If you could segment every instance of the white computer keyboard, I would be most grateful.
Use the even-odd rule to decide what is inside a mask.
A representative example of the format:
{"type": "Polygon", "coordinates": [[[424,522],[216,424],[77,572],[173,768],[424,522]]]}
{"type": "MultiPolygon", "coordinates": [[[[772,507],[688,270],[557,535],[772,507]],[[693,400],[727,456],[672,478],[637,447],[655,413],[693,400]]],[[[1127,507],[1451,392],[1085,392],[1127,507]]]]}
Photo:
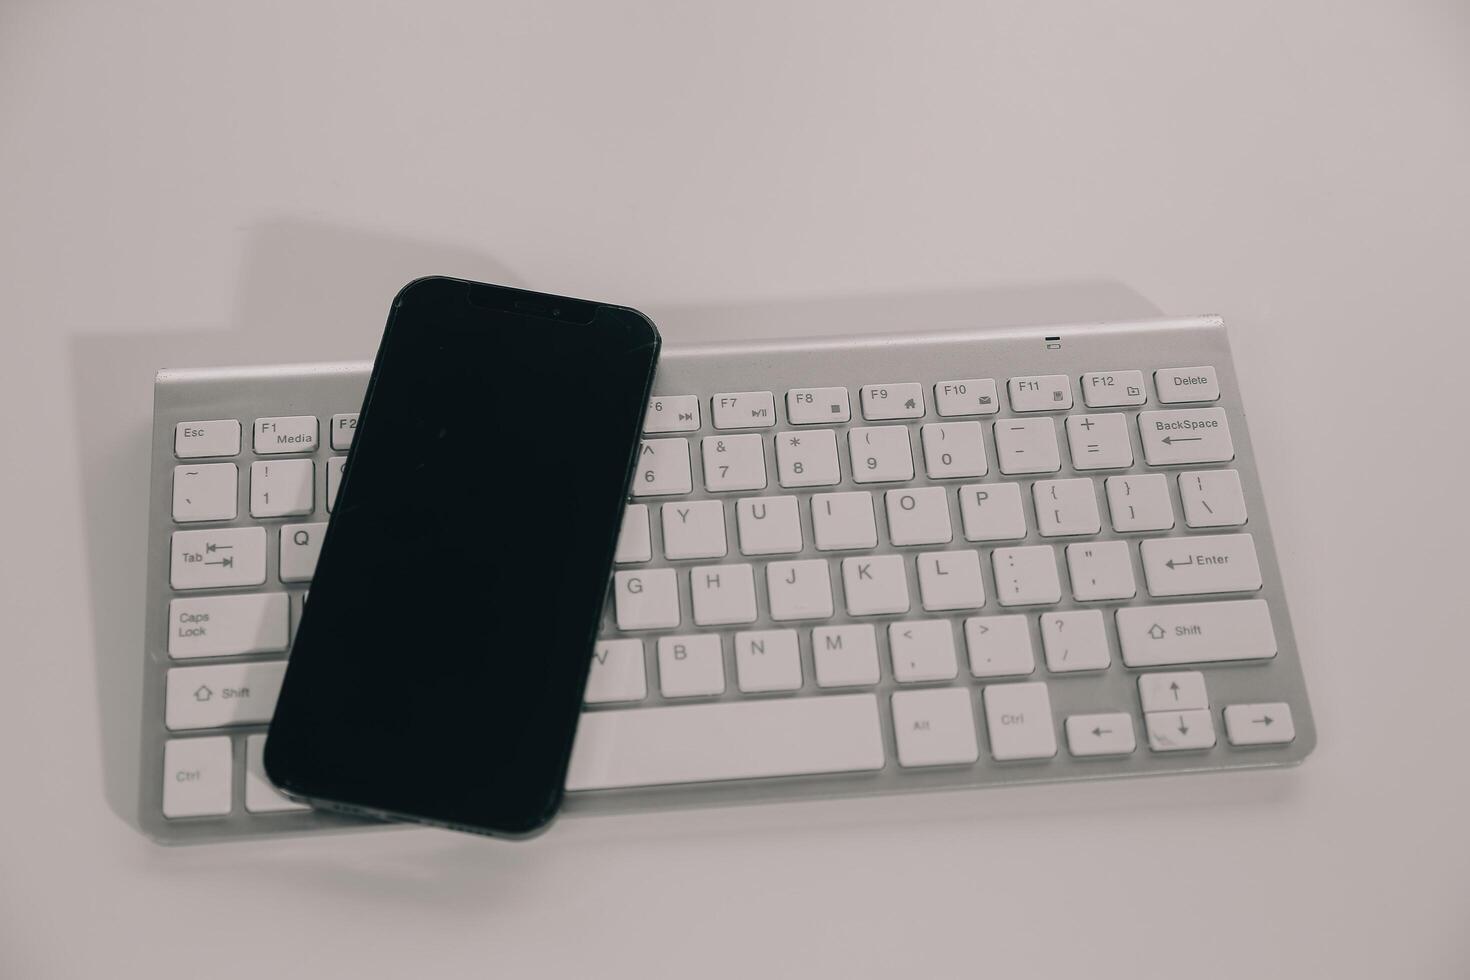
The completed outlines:
{"type": "MultiPolygon", "coordinates": [[[[1223,325],[1214,317],[1068,328],[925,334],[666,349],[660,364],[568,779],[568,811],[643,809],[1288,764],[1310,752],[1315,736],[1223,325]]],[[[375,824],[302,808],[278,795],[261,773],[260,750],[352,434],[369,364],[165,371],[156,379],[140,825],[170,843],[375,824]]],[[[544,479],[576,479],[574,458],[544,479]]]]}

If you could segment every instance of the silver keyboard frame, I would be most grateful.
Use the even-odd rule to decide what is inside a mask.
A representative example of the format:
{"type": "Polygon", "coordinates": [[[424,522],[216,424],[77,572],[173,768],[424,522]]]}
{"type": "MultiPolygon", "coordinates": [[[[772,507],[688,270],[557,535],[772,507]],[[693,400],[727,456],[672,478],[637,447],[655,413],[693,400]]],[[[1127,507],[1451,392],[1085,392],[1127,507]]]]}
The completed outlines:
{"type": "MultiPolygon", "coordinates": [[[[1279,651],[1272,660],[1135,670],[1122,665],[1114,627],[1107,627],[1113,662],[1105,672],[1050,674],[1046,669],[1035,615],[1043,611],[1202,601],[1208,597],[1148,598],[1136,547],[1132,551],[1139,596],[1127,601],[1076,603],[1067,588],[1058,605],[1001,608],[988,559],[983,563],[987,602],[978,612],[850,618],[840,610],[829,620],[775,624],[759,598],[760,620],[739,629],[797,628],[805,685],[795,693],[741,696],[732,680],[723,696],[703,701],[875,692],[883,719],[887,765],[877,772],[569,793],[563,811],[570,814],[650,810],[1289,765],[1300,763],[1316,746],[1316,734],[1224,324],[1219,317],[1188,317],[1101,324],[712,344],[664,348],[655,382],[656,395],[701,395],[701,430],[660,436],[689,438],[695,489],[692,494],[638,499],[650,505],[655,557],[661,553],[656,506],[667,501],[856,490],[982,482],[1019,482],[1080,476],[1098,483],[1107,476],[1230,467],[1240,472],[1255,546],[1279,651]],[[991,473],[980,480],[930,480],[924,475],[917,426],[935,420],[933,383],[962,378],[994,378],[1002,389],[1011,376],[1067,374],[1073,381],[1075,405],[1051,417],[1086,411],[1077,378],[1086,371],[1143,370],[1150,399],[1144,406],[1090,410],[1128,414],[1136,464],[1127,470],[1075,471],[1064,445],[1060,473],[1006,478],[994,465],[993,422],[1015,416],[1002,390],[1000,413],[982,418],[991,473]],[[792,387],[839,386],[849,388],[853,422],[805,427],[844,429],[865,424],[908,424],[916,459],[915,480],[902,484],[855,484],[844,451],[840,486],[784,490],[777,484],[773,445],[764,439],[769,485],[765,491],[710,494],[701,489],[698,439],[715,432],[708,397],[718,392],[773,391],[777,400],[777,426],[752,430],[766,435],[788,429],[784,393],[792,387]],[[903,688],[959,686],[973,690],[980,761],[968,766],[903,771],[897,764],[889,695],[897,689],[886,654],[886,622],[911,618],[961,618],[1002,612],[1028,613],[1038,665],[1030,677],[976,680],[968,673],[961,636],[957,680],[903,688]],[[1135,415],[1159,406],[1151,374],[1155,369],[1212,364],[1236,449],[1233,462],[1182,467],[1144,466],[1135,415]],[[1155,754],[1143,737],[1136,679],[1141,672],[1172,669],[1204,672],[1217,736],[1214,749],[1155,754]],[[1046,680],[1060,750],[1051,760],[1000,763],[991,759],[979,693],[988,683],[1046,680]],[[811,626],[871,622],[878,632],[882,678],[876,688],[817,689],[810,648],[811,626]],[[1133,717],[1139,748],[1127,757],[1072,758],[1062,725],[1066,715],[1121,710],[1133,717]],[[1290,704],[1297,735],[1290,745],[1234,748],[1226,740],[1220,709],[1226,704],[1269,701],[1290,704]],[[864,423],[857,389],[863,384],[911,381],[925,385],[926,416],[905,422],[864,423]]],[[[160,371],[156,379],[148,544],[140,828],[160,843],[179,843],[393,825],[314,810],[250,815],[244,811],[245,736],[266,731],[259,725],[176,733],[182,738],[230,733],[234,752],[233,810],[230,816],[171,819],[162,816],[165,678],[169,667],[279,659],[282,654],[170,661],[166,645],[168,600],[176,595],[168,585],[174,428],[179,421],[236,418],[242,423],[240,518],[188,527],[267,526],[325,518],[322,505],[309,517],[252,520],[248,515],[249,438],[255,417],[313,415],[321,419],[359,409],[371,364],[354,363],[160,371]]],[[[684,623],[676,629],[621,634],[612,622],[612,602],[605,604],[603,635],[644,637],[649,696],[639,707],[681,702],[659,696],[654,636],[692,632],[688,576],[679,576],[684,623]]],[[[1002,542],[1003,546],[1226,533],[1229,529],[1191,531],[1183,523],[1175,481],[1170,481],[1177,526],[1170,532],[1115,534],[1105,519],[1102,534],[1081,538],[1040,538],[1028,491],[1023,493],[1030,531],[1024,540],[1002,542]]],[[[267,586],[242,592],[282,588],[290,594],[293,636],[305,587],[270,582],[278,563],[276,535],[267,533],[267,586]]],[[[880,546],[868,552],[818,553],[811,544],[810,511],[803,507],[805,550],[779,559],[892,553],[911,554],[934,548],[880,546]]],[[[332,455],[324,426],[316,458],[318,502],[325,498],[325,460],[332,455]]],[[[949,494],[955,548],[974,547],[987,559],[991,544],[969,544],[961,538],[957,499],[949,494]]],[[[726,507],[728,541],[737,542],[734,507],[726,507]]],[[[635,567],[688,567],[702,562],[648,562],[635,567]]],[[[726,678],[735,677],[731,646],[725,643],[726,678]]],[[[742,557],[733,546],[725,562],[774,560],[742,557]]]]}

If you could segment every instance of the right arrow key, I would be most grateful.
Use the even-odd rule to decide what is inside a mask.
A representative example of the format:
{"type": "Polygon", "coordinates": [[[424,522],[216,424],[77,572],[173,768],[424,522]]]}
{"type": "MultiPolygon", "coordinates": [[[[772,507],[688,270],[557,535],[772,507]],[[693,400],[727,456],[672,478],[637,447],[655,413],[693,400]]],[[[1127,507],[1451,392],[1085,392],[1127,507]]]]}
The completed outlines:
{"type": "Polygon", "coordinates": [[[1224,718],[1227,736],[1231,744],[1237,746],[1274,745],[1291,743],[1296,737],[1290,706],[1282,702],[1235,704],[1224,708],[1224,718]]]}

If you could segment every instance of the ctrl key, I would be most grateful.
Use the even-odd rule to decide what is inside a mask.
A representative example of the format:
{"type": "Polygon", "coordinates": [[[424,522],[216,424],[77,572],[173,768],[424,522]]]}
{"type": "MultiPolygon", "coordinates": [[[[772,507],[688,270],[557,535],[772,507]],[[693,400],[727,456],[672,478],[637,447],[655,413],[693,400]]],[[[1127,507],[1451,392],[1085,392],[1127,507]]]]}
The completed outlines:
{"type": "Polygon", "coordinates": [[[998,761],[1050,759],[1057,754],[1057,741],[1047,688],[1042,682],[989,685],[983,690],[983,699],[992,755],[998,761]]]}
{"type": "Polygon", "coordinates": [[[205,816],[221,816],[229,814],[232,804],[232,756],[231,739],[226,736],[170,740],[165,745],[162,811],[165,817],[171,819],[205,816]]]}

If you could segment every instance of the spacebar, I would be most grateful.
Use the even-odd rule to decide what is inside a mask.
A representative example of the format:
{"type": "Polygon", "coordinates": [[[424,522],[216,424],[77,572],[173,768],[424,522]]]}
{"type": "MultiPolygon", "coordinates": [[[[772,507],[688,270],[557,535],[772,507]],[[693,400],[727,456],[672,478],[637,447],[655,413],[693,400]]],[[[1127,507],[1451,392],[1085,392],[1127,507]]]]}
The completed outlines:
{"type": "Polygon", "coordinates": [[[569,791],[882,769],[885,757],[876,697],[871,693],[587,712],[581,716],[566,783],[569,791]]]}

